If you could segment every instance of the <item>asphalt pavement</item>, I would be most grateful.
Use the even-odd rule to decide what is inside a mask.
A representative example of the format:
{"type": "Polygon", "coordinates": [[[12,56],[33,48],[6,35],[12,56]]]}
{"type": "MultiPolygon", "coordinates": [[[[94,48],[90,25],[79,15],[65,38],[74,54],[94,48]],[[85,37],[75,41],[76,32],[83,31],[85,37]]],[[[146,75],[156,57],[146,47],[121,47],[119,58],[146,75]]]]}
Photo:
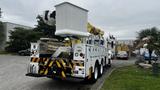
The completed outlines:
{"type": "Polygon", "coordinates": [[[0,55],[0,90],[99,90],[103,83],[105,78],[107,78],[112,71],[116,68],[129,65],[134,64],[135,60],[136,59],[132,58],[128,60],[113,60],[112,63],[112,67],[108,69],[106,69],[104,75],[100,78],[98,80],[95,84],[89,84],[84,82],[80,80],[76,80],[72,78],[65,81],[53,80],[52,79],[43,77],[39,78],[25,76],[25,75],[27,71],[27,66],[30,60],[30,57],[28,56],[20,56],[4,55],[0,55]]]}

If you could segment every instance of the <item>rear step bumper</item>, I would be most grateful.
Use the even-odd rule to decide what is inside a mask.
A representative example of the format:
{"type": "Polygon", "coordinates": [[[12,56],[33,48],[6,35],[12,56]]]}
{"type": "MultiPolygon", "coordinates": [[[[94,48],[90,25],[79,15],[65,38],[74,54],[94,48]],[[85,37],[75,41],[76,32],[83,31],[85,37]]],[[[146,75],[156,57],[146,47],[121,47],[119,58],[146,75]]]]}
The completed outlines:
{"type": "Polygon", "coordinates": [[[45,75],[34,74],[32,73],[27,73],[26,76],[37,77],[45,77],[45,75]]]}

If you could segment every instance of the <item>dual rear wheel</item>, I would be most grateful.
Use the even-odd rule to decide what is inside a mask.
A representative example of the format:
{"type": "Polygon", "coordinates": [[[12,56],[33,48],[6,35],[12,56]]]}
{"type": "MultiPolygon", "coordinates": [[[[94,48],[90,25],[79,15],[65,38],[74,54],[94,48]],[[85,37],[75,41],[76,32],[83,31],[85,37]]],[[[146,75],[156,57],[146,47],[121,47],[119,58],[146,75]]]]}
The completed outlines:
{"type": "Polygon", "coordinates": [[[104,70],[103,61],[102,62],[99,66],[99,77],[103,75],[104,70]]]}
{"type": "Polygon", "coordinates": [[[104,69],[103,64],[100,64],[100,65],[97,63],[96,62],[94,69],[94,73],[93,71],[91,80],[93,83],[97,81],[98,77],[102,76],[104,69]]]}
{"type": "Polygon", "coordinates": [[[97,81],[98,77],[101,77],[103,75],[104,71],[104,69],[106,66],[110,67],[111,65],[111,60],[109,58],[107,65],[105,60],[105,63],[103,63],[103,60],[101,64],[98,64],[98,62],[95,63],[94,72],[92,73],[91,80],[93,83],[97,81]],[[105,64],[105,65],[104,66],[104,64],[105,64]]]}

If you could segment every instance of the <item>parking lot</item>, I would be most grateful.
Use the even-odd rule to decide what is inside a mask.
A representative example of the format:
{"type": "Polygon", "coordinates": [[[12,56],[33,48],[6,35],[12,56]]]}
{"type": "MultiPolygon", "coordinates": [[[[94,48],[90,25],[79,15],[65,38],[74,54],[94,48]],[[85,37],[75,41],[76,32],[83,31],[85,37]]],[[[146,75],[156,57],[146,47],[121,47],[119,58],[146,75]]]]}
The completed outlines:
{"type": "Polygon", "coordinates": [[[135,59],[125,60],[113,60],[113,63],[111,68],[106,70],[106,71],[102,77],[94,84],[87,84],[81,81],[82,80],[77,80],[71,79],[64,81],[53,80],[48,78],[39,78],[29,77],[25,76],[25,75],[27,71],[27,64],[29,63],[30,59],[30,57],[28,56],[20,56],[4,55],[0,55],[0,90],[95,90],[99,89],[104,80],[114,68],[123,66],[133,64],[135,61],[135,59]]]}

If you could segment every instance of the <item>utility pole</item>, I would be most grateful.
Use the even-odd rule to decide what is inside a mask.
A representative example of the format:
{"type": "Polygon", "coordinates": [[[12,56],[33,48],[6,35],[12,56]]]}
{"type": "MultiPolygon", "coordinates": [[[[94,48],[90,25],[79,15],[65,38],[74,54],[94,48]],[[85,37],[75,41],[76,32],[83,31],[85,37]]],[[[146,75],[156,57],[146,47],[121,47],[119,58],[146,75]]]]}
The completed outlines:
{"type": "Polygon", "coordinates": [[[0,19],[2,16],[2,12],[0,7],[0,19]]]}

